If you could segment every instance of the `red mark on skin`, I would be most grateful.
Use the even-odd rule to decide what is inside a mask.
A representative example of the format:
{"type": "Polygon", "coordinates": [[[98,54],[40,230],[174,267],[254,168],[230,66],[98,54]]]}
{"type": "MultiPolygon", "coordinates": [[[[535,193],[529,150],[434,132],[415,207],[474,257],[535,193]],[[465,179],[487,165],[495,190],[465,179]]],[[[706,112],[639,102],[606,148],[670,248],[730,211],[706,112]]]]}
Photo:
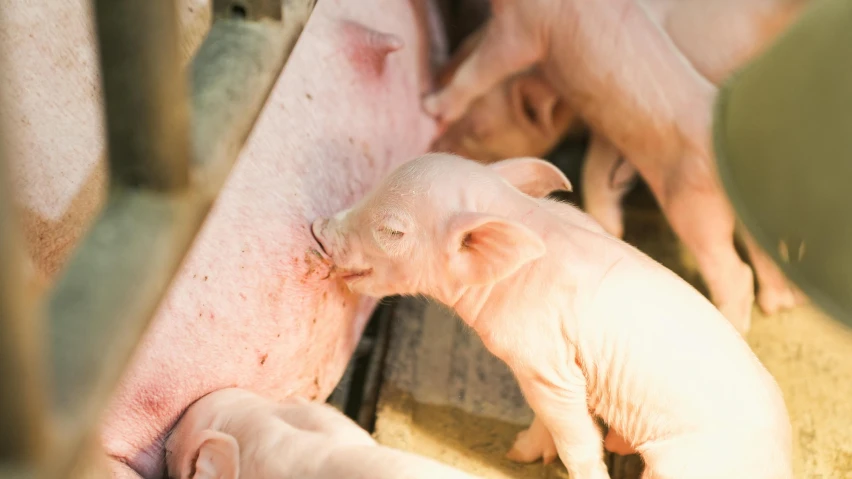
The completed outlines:
{"type": "Polygon", "coordinates": [[[359,71],[377,77],[383,73],[387,55],[402,48],[404,44],[401,38],[393,34],[380,32],[353,21],[343,21],[341,27],[344,38],[344,45],[349,61],[359,71]]]}
{"type": "Polygon", "coordinates": [[[304,284],[312,277],[321,276],[321,279],[324,280],[330,277],[333,267],[328,260],[324,258],[320,252],[313,248],[311,248],[305,252],[303,259],[308,268],[301,279],[300,283],[304,284]],[[320,275],[315,274],[320,271],[320,275]]]}
{"type": "MultiPolygon", "coordinates": [[[[149,393],[138,397],[138,403],[145,412],[152,417],[159,417],[165,409],[167,411],[168,405],[164,397],[149,393]]],[[[156,389],[152,388],[150,389],[146,389],[146,391],[155,391],[156,389]]]]}
{"type": "Polygon", "coordinates": [[[316,264],[314,263],[312,255],[313,251],[305,252],[304,260],[308,267],[308,269],[305,275],[305,279],[311,276],[315,272],[316,268],[316,264]]]}

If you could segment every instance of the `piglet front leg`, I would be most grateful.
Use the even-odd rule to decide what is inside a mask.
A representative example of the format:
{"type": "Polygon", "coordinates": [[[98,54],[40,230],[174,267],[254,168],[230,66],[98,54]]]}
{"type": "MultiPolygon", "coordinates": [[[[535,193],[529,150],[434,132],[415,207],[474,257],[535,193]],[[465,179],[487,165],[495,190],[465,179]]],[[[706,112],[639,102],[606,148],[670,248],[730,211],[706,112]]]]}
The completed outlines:
{"type": "Polygon", "coordinates": [[[626,161],[620,151],[610,142],[600,134],[592,134],[582,173],[582,194],[584,210],[597,221],[609,233],[618,238],[622,238],[624,229],[622,200],[633,185],[637,176],[637,171],[631,164],[626,161]]]}
{"type": "Polygon", "coordinates": [[[493,2],[494,14],[485,27],[482,37],[466,60],[462,63],[447,86],[441,90],[426,97],[423,106],[425,111],[446,125],[459,119],[473,101],[510,76],[532,66],[543,57],[545,50],[543,42],[527,24],[529,20],[514,10],[522,10],[516,7],[519,2],[501,0],[493,2]]]}
{"type": "MultiPolygon", "coordinates": [[[[771,258],[760,247],[750,234],[743,232],[741,236],[746,247],[758,282],[757,303],[764,314],[771,315],[783,310],[795,307],[807,302],[807,297],[797,288],[791,284],[771,258]]],[[[798,249],[794,251],[786,251],[786,254],[796,260],[804,251],[798,249]]]]}
{"type": "MultiPolygon", "coordinates": [[[[518,433],[512,447],[506,456],[510,460],[521,463],[532,463],[541,458],[544,464],[550,463],[558,456],[552,436],[539,418],[535,417],[529,428],[518,433]]],[[[604,441],[604,450],[623,456],[635,454],[636,450],[622,437],[614,429],[609,429],[604,441]]]]}
{"type": "Polygon", "coordinates": [[[554,441],[552,436],[538,416],[536,416],[529,428],[519,433],[518,434],[512,447],[509,451],[506,456],[510,460],[521,463],[531,463],[541,458],[544,464],[550,464],[558,455],[554,441]]]}
{"type": "MultiPolygon", "coordinates": [[[[602,435],[593,415],[588,411],[585,379],[579,367],[572,364],[571,371],[560,372],[560,384],[545,379],[539,375],[531,377],[518,377],[520,385],[528,402],[544,426],[551,434],[559,456],[573,479],[609,479],[609,473],[603,460],[602,435]]],[[[536,430],[536,434],[541,434],[540,430],[536,430]]]]}

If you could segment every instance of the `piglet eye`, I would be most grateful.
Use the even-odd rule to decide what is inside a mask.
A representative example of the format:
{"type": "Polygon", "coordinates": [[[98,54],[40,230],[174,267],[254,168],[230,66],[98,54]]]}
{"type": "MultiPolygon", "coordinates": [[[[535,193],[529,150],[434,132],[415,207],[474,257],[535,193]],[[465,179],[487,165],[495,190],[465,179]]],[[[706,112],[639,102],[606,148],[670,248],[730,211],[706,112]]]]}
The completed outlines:
{"type": "Polygon", "coordinates": [[[386,227],[385,228],[384,226],[379,228],[379,232],[380,232],[393,238],[396,239],[402,238],[405,234],[403,232],[386,227]]]}

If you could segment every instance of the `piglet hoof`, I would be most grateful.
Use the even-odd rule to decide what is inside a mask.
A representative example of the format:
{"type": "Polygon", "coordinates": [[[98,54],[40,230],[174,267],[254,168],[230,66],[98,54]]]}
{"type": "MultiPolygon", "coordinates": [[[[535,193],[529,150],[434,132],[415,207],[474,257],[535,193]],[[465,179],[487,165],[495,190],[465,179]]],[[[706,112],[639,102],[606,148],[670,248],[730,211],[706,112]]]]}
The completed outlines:
{"type": "Polygon", "coordinates": [[[758,292],[757,302],[762,312],[766,315],[773,315],[781,311],[794,308],[808,302],[806,296],[796,288],[788,284],[784,284],[776,287],[761,287],[758,292]]]}
{"type": "Polygon", "coordinates": [[[465,106],[461,102],[456,100],[449,90],[445,89],[440,91],[426,95],[423,99],[422,106],[425,112],[431,116],[437,121],[444,126],[448,125],[452,123],[462,116],[465,106]]]}
{"type": "Polygon", "coordinates": [[[557,456],[557,451],[554,443],[550,435],[534,434],[529,429],[523,431],[518,434],[512,447],[506,455],[509,460],[520,463],[531,463],[541,458],[544,464],[548,464],[554,461],[557,456]]]}

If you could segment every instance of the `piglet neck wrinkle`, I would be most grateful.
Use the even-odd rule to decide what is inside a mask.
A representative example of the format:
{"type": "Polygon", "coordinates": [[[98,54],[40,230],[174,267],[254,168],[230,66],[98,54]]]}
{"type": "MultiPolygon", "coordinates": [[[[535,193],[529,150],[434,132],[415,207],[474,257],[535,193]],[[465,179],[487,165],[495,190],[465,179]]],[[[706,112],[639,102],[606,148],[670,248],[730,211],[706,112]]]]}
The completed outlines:
{"type": "Polygon", "coordinates": [[[537,278],[541,271],[544,259],[540,258],[523,266],[513,274],[497,282],[485,285],[467,287],[460,291],[458,298],[452,303],[447,303],[469,327],[480,333],[482,328],[488,329],[495,312],[513,310],[517,304],[521,304],[526,286],[537,282],[537,278]]]}
{"type": "Polygon", "coordinates": [[[444,301],[448,306],[452,308],[463,321],[470,327],[475,329],[482,311],[485,307],[495,285],[491,284],[490,285],[462,287],[455,296],[448,301],[444,301]]]}
{"type": "MultiPolygon", "coordinates": [[[[453,309],[462,320],[474,330],[480,322],[480,316],[488,304],[495,288],[501,285],[501,290],[512,291],[511,287],[505,288],[505,284],[515,284],[522,290],[524,282],[532,275],[537,274],[542,259],[540,258],[522,266],[508,277],[492,284],[469,286],[447,287],[434,297],[453,309]]],[[[551,236],[549,224],[553,222],[554,218],[542,205],[540,200],[520,194],[516,189],[501,197],[502,201],[496,201],[485,209],[488,213],[518,221],[539,234],[550,249],[551,236]]]]}

